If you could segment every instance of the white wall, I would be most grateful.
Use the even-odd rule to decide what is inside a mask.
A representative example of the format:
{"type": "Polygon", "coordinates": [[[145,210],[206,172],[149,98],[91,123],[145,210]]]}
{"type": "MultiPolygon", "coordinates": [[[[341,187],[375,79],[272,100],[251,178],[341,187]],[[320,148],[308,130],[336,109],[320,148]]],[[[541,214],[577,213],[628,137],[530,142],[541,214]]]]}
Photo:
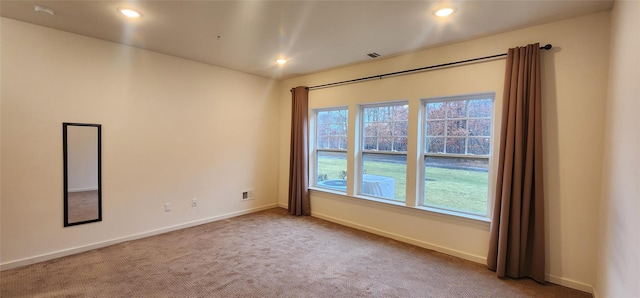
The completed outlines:
{"type": "Polygon", "coordinates": [[[638,114],[640,104],[640,1],[617,1],[612,12],[612,20],[609,87],[607,99],[605,130],[606,134],[604,141],[605,145],[601,218],[599,263],[596,287],[597,297],[640,297],[640,200],[640,120],[638,114]]]}
{"type": "MultiPolygon", "coordinates": [[[[607,82],[609,47],[609,11],[591,15],[524,29],[381,60],[337,69],[283,81],[280,86],[280,107],[281,119],[279,204],[286,206],[287,197],[290,115],[290,88],[300,85],[311,86],[343,80],[501,53],[509,48],[536,42],[553,44],[554,48],[548,52],[542,52],[544,165],[546,217],[547,280],[591,292],[596,272],[598,212],[601,188],[603,124],[607,82]]],[[[489,225],[484,223],[316,191],[311,192],[313,215],[479,262],[485,263],[488,246],[489,225]]],[[[420,98],[478,92],[496,91],[496,106],[501,105],[504,74],[504,59],[458,67],[319,90],[310,91],[310,108],[348,104],[353,110],[358,104],[385,100],[408,99],[411,107],[410,121],[417,119],[416,109],[420,98]]]]}
{"type": "Polygon", "coordinates": [[[4,269],[98,246],[275,205],[277,192],[278,120],[278,100],[273,94],[274,81],[221,68],[3,18],[1,28],[2,93],[1,106],[1,246],[0,261],[4,269]],[[63,228],[62,122],[102,123],[103,222],[63,228]],[[255,188],[256,200],[241,202],[241,190],[255,188]],[[173,211],[164,212],[164,202],[171,202],[173,211]],[[191,198],[198,198],[198,208],[191,208],[191,198]]]}

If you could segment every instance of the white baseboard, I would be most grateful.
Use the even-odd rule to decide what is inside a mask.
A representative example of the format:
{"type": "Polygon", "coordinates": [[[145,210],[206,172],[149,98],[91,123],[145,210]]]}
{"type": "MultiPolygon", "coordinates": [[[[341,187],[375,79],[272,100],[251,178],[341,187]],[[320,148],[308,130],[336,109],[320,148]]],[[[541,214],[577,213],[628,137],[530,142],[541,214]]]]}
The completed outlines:
{"type": "Polygon", "coordinates": [[[545,274],[545,279],[549,282],[567,287],[586,292],[592,294],[596,297],[593,285],[591,285],[576,281],[562,277],[557,276],[550,274],[545,274]]]}
{"type": "Polygon", "coordinates": [[[259,207],[253,208],[245,210],[233,212],[197,220],[176,225],[118,238],[81,246],[57,251],[32,257],[11,261],[0,264],[0,271],[6,270],[46,261],[59,258],[84,252],[128,241],[140,239],[182,229],[209,223],[225,219],[247,214],[274,208],[280,206],[275,203],[259,207]]]}
{"type": "Polygon", "coordinates": [[[375,228],[344,220],[312,211],[312,216],[346,226],[378,235],[425,248],[467,260],[479,263],[486,264],[486,257],[474,255],[456,250],[415,239],[407,237],[375,228]]]}

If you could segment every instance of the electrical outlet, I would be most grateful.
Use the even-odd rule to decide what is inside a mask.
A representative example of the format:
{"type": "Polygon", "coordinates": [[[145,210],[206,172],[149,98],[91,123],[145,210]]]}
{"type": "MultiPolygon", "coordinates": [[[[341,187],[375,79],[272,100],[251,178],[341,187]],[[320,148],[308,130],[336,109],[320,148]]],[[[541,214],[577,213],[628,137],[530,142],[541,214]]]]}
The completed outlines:
{"type": "Polygon", "coordinates": [[[191,206],[193,207],[197,207],[198,204],[197,199],[192,199],[192,201],[191,206]]]}
{"type": "Polygon", "coordinates": [[[171,211],[171,204],[167,202],[167,204],[166,202],[164,206],[165,208],[165,212],[167,212],[171,211]]]}
{"type": "Polygon", "coordinates": [[[247,200],[251,200],[254,199],[254,191],[252,190],[247,190],[242,192],[242,199],[243,201],[247,200]]]}

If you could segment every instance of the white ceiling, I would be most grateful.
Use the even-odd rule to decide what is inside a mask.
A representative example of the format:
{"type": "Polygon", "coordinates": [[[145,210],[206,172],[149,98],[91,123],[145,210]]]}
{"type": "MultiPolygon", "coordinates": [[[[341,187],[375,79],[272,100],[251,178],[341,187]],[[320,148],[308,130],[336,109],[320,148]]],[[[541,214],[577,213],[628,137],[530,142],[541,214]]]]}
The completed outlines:
{"type": "Polygon", "coordinates": [[[594,1],[576,0],[554,1],[501,0],[497,1],[480,0],[406,1],[166,1],[9,1],[1,0],[0,5],[0,16],[110,41],[271,78],[282,79],[369,60],[367,53],[375,52],[381,55],[378,59],[452,42],[460,41],[611,9],[614,0],[594,1]],[[457,11],[447,19],[437,18],[431,13],[445,3],[450,3],[457,11]],[[141,12],[144,16],[137,20],[126,19],[116,11],[120,7],[131,7],[141,12]],[[55,10],[55,16],[34,12],[35,4],[55,10]],[[278,66],[274,60],[281,56],[289,59],[289,64],[278,66]]]}

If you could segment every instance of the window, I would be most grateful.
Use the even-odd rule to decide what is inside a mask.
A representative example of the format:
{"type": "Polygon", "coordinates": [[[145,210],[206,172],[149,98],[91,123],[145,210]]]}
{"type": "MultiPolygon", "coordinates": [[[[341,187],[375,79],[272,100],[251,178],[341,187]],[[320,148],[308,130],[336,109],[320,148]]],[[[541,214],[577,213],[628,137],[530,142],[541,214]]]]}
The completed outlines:
{"type": "Polygon", "coordinates": [[[361,111],[362,119],[362,131],[361,180],[360,194],[370,196],[404,202],[406,198],[406,174],[408,118],[408,102],[372,105],[363,106],[361,111]]]}
{"type": "Polygon", "coordinates": [[[315,186],[325,188],[346,192],[347,149],[348,111],[346,108],[335,108],[337,109],[316,110],[316,128],[315,151],[314,153],[316,162],[315,167],[315,186]]]}
{"type": "Polygon", "coordinates": [[[429,99],[423,100],[424,106],[424,189],[422,205],[430,207],[484,216],[488,215],[489,200],[488,199],[489,189],[488,185],[492,138],[493,104],[495,93],[429,99]]]}
{"type": "Polygon", "coordinates": [[[418,105],[420,112],[415,114],[415,121],[409,121],[410,101],[400,101],[359,105],[359,110],[350,112],[357,115],[356,127],[348,127],[349,111],[347,107],[333,107],[313,110],[310,127],[313,132],[310,149],[311,184],[317,190],[322,189],[381,202],[484,220],[489,216],[490,196],[491,159],[494,143],[493,135],[494,93],[475,94],[422,99],[418,105]],[[356,158],[347,158],[349,147],[354,147],[351,153],[356,158]],[[352,173],[347,173],[348,168],[357,170],[352,173]],[[417,132],[410,135],[409,130],[417,132]]]}

